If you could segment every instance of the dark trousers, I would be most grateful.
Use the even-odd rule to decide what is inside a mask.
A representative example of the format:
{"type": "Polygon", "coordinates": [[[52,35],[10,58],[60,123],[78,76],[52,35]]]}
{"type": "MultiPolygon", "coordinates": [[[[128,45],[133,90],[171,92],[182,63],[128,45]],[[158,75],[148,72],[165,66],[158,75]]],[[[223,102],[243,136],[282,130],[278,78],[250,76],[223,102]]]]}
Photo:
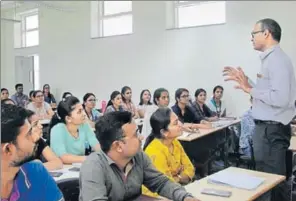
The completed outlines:
{"type": "MultiPolygon", "coordinates": [[[[253,138],[253,142],[254,152],[256,163],[256,169],[259,171],[276,174],[282,175],[286,176],[286,153],[290,145],[291,133],[291,129],[290,124],[286,125],[280,124],[256,123],[255,129],[255,133],[252,138],[253,138]]],[[[272,190],[271,197],[271,201],[289,201],[291,196],[290,188],[286,181],[280,184],[272,190]]]]}

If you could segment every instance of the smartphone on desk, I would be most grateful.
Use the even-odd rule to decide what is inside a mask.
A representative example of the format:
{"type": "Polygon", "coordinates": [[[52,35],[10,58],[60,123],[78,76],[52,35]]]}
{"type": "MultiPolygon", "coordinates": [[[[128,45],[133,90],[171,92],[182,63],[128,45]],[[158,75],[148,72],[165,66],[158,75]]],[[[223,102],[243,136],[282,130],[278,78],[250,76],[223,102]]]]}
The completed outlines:
{"type": "Polygon", "coordinates": [[[204,189],[200,192],[203,194],[211,195],[215,196],[224,197],[230,197],[232,194],[232,192],[228,191],[213,189],[209,188],[205,188],[207,189],[204,189]]]}
{"type": "Polygon", "coordinates": [[[52,177],[59,177],[64,174],[61,172],[49,172],[52,177]]]}
{"type": "Polygon", "coordinates": [[[80,170],[80,168],[78,167],[73,167],[68,170],[70,171],[79,172],[80,170]]]}

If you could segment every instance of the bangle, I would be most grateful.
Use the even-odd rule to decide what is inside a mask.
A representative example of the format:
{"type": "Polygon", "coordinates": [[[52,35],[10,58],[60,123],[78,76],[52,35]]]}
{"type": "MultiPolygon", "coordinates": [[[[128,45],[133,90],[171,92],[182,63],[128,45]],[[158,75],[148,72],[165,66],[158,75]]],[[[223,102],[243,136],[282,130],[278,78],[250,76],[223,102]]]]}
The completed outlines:
{"type": "Polygon", "coordinates": [[[180,179],[182,179],[181,175],[178,174],[177,177],[180,179]]]}

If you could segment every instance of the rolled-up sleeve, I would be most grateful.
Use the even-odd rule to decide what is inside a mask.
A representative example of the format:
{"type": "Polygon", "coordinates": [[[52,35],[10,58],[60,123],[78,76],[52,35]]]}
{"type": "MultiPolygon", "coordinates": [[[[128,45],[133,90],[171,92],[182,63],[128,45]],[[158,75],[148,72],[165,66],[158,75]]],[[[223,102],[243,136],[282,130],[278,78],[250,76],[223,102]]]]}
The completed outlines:
{"type": "Polygon", "coordinates": [[[259,79],[268,79],[269,83],[268,88],[266,89],[259,89],[255,87],[251,89],[251,93],[250,94],[254,97],[252,98],[258,99],[271,106],[278,107],[284,107],[288,105],[289,103],[289,94],[291,86],[290,85],[290,81],[289,68],[285,65],[289,65],[286,61],[279,58],[273,58],[273,59],[269,61],[268,72],[268,78],[264,77],[259,79]]]}

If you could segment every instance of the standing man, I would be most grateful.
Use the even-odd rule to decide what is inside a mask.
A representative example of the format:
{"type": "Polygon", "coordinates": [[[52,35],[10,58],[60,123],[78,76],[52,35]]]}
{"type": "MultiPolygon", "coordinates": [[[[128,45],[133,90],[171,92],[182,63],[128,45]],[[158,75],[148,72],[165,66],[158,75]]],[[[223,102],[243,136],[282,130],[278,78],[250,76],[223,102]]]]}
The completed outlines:
{"type": "MultiPolygon", "coordinates": [[[[280,47],[279,43],[281,39],[281,28],[277,22],[272,19],[262,19],[255,24],[254,29],[251,33],[254,49],[262,52],[260,56],[262,65],[260,73],[257,76],[257,81],[256,85],[252,85],[250,81],[241,68],[224,67],[224,75],[227,76],[226,81],[232,80],[238,83],[236,87],[251,95],[253,99],[252,115],[255,122],[255,133],[253,137],[254,151],[257,169],[260,171],[283,175],[286,175],[286,152],[290,144],[291,132],[290,123],[295,114],[296,84],[293,66],[289,58],[280,47]]],[[[284,191],[289,188],[283,183],[276,188],[272,194],[272,200],[279,201],[290,200],[289,195],[284,191]]]]}
{"type": "Polygon", "coordinates": [[[16,92],[15,94],[11,96],[11,98],[15,103],[18,106],[25,107],[26,105],[29,101],[29,99],[27,95],[23,94],[23,84],[19,83],[15,85],[16,92]]]}

